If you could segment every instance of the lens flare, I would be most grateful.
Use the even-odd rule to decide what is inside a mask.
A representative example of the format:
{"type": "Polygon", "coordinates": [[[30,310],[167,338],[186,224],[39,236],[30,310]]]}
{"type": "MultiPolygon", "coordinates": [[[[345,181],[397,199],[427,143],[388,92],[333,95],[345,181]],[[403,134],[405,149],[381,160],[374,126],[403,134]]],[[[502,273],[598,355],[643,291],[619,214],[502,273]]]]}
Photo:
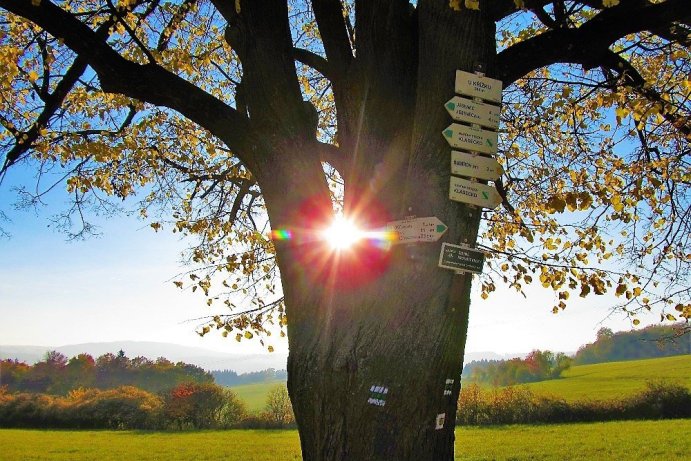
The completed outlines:
{"type": "Polygon", "coordinates": [[[290,230],[286,229],[279,229],[275,230],[272,230],[270,234],[270,238],[273,240],[291,240],[292,238],[292,233],[290,230]]]}
{"type": "Polygon", "coordinates": [[[363,232],[351,221],[341,216],[337,216],[332,223],[323,233],[323,237],[334,250],[345,250],[351,247],[364,237],[363,232]]]}

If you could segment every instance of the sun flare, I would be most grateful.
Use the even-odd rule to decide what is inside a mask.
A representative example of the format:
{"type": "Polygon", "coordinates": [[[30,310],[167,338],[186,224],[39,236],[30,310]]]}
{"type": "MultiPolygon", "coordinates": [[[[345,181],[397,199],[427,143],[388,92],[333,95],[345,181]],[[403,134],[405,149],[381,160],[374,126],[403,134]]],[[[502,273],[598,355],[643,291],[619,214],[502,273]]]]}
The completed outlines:
{"type": "Polygon", "coordinates": [[[361,239],[363,234],[361,230],[351,221],[342,216],[337,216],[332,223],[323,233],[323,237],[333,250],[345,250],[354,245],[357,241],[361,239]]]}

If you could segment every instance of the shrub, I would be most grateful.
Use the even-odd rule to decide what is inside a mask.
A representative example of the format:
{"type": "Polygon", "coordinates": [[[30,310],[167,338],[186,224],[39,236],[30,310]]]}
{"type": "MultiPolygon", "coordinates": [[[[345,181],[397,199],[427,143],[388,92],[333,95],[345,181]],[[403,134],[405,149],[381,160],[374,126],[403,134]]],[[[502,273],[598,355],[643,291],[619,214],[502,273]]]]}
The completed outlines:
{"type": "Polygon", "coordinates": [[[604,401],[587,400],[572,402],[549,396],[535,396],[527,387],[510,387],[499,389],[484,390],[475,383],[463,388],[459,396],[457,421],[459,425],[484,425],[530,423],[558,423],[606,421],[628,419],[691,418],[691,392],[684,386],[666,382],[648,382],[645,390],[629,398],[604,401]]]}
{"type": "Polygon", "coordinates": [[[647,382],[645,390],[631,398],[627,401],[630,417],[638,419],[657,419],[680,418],[687,418],[691,417],[691,393],[689,389],[679,384],[661,380],[647,382]]]}

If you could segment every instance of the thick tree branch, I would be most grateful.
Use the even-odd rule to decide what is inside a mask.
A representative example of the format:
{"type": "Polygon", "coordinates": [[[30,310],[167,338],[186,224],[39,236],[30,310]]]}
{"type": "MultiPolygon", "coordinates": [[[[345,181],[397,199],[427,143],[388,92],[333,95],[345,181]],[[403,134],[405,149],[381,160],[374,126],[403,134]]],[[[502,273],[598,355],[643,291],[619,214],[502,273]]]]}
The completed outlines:
{"type": "Polygon", "coordinates": [[[596,50],[604,50],[620,38],[632,33],[663,28],[672,23],[689,17],[688,0],[668,0],[664,3],[654,4],[644,0],[633,0],[622,5],[604,10],[579,28],[552,30],[512,46],[498,54],[495,77],[503,81],[507,86],[533,70],[556,63],[576,63],[597,65],[599,59],[596,50]]]}
{"type": "Polygon", "coordinates": [[[310,51],[300,48],[293,48],[293,55],[296,60],[316,70],[327,78],[333,82],[333,78],[338,75],[331,63],[322,57],[310,51]]]}
{"type": "Polygon", "coordinates": [[[344,17],[342,5],[340,0],[313,0],[312,4],[315,17],[326,54],[327,58],[334,68],[337,76],[344,76],[353,60],[353,57],[344,17]]]}
{"type": "Polygon", "coordinates": [[[140,65],[125,59],[92,30],[73,16],[47,0],[43,0],[36,7],[31,0],[0,0],[0,7],[25,18],[33,22],[57,38],[63,40],[65,44],[87,62],[97,73],[104,91],[122,94],[146,102],[175,110],[207,129],[225,143],[231,149],[249,166],[255,164],[257,159],[252,157],[251,128],[249,121],[235,110],[216,98],[174,74],[155,64],[140,65]]]}

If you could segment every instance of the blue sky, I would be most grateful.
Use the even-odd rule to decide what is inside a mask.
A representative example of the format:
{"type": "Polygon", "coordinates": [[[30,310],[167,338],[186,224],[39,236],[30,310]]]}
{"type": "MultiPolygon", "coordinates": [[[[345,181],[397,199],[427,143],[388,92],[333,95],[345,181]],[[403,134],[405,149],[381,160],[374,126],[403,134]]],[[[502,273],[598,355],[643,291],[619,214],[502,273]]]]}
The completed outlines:
{"type": "MultiPolygon", "coordinates": [[[[38,212],[15,210],[12,204],[17,198],[11,187],[22,181],[31,181],[30,172],[19,167],[12,169],[0,187],[0,210],[12,220],[1,225],[13,235],[8,239],[0,239],[0,344],[56,346],[75,343],[126,340],[161,341],[238,353],[266,352],[256,341],[241,343],[212,334],[201,339],[194,331],[195,319],[213,312],[199,295],[181,291],[173,286],[172,279],[184,269],[180,257],[187,243],[171,232],[155,233],[145,222],[126,216],[95,220],[101,227],[102,236],[68,243],[64,235],[48,227],[50,216],[65,206],[67,197],[63,191],[57,189],[46,198],[47,205],[38,212]]],[[[593,340],[598,329],[604,325],[615,330],[630,329],[630,322],[620,315],[609,316],[609,309],[617,300],[606,295],[572,301],[566,311],[554,316],[550,310],[555,301],[554,293],[537,286],[528,289],[528,300],[514,292],[501,288],[487,300],[482,300],[477,289],[473,293],[467,351],[524,352],[537,348],[558,351],[574,351],[582,344],[593,340]]],[[[271,343],[279,352],[287,352],[287,342],[273,335],[271,343]]],[[[642,318],[642,326],[656,319],[642,318]]]]}

